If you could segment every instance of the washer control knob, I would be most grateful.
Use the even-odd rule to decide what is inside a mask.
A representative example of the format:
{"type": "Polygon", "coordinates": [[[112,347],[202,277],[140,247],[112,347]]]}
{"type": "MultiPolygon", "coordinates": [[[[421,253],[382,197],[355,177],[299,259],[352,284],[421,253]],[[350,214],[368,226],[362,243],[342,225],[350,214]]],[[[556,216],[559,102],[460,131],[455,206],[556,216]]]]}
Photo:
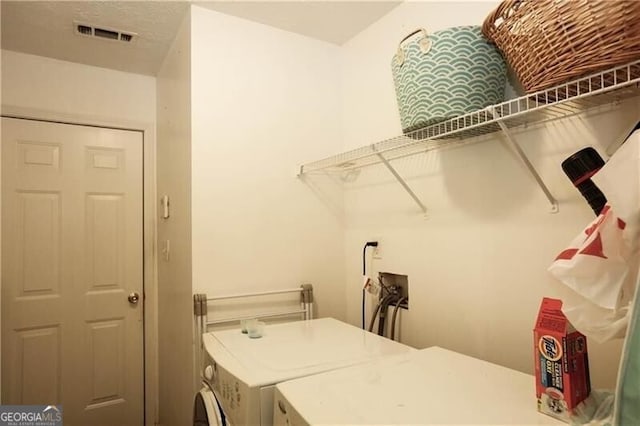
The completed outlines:
{"type": "Polygon", "coordinates": [[[207,365],[204,370],[204,375],[207,380],[212,380],[214,375],[213,368],[211,365],[207,365]]]}

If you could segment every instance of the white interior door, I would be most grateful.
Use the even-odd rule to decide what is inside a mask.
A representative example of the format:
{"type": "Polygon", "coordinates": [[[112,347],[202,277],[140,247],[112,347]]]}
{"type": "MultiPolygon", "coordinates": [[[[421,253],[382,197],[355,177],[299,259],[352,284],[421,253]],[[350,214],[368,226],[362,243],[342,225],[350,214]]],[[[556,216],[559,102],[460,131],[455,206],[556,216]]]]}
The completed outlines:
{"type": "Polygon", "coordinates": [[[143,211],[142,134],[138,132],[25,120],[2,118],[2,404],[62,404],[64,425],[143,425],[143,211]],[[138,304],[127,300],[130,293],[140,294],[138,304]]]}

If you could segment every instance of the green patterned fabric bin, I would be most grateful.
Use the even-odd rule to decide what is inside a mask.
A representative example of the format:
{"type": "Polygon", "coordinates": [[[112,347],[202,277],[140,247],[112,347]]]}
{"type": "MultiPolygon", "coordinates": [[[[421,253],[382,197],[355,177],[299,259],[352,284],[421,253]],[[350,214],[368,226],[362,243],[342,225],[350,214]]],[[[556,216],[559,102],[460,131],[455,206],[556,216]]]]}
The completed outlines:
{"type": "Polygon", "coordinates": [[[480,26],[465,26],[451,28],[430,34],[423,30],[416,31],[402,42],[392,62],[392,70],[403,132],[407,133],[444,120],[468,113],[503,101],[506,81],[506,67],[504,59],[496,47],[483,37],[480,26]]]}

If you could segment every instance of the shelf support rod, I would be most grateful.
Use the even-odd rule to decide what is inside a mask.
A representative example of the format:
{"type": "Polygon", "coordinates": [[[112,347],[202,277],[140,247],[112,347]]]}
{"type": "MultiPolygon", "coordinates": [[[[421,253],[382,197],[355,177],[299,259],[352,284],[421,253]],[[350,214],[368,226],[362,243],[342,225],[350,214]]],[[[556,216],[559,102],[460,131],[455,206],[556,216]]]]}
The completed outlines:
{"type": "Polygon", "coordinates": [[[397,172],[385,157],[380,153],[376,151],[376,154],[382,162],[405,190],[411,197],[420,208],[425,216],[427,215],[427,209],[425,205],[421,201],[405,181],[397,172]]]}
{"type": "Polygon", "coordinates": [[[505,137],[508,142],[513,148],[541,189],[551,205],[550,209],[550,213],[557,213],[559,210],[557,201],[553,196],[536,170],[520,146],[513,137],[509,129],[497,113],[494,107],[492,107],[491,112],[494,118],[495,118],[505,137]]]}

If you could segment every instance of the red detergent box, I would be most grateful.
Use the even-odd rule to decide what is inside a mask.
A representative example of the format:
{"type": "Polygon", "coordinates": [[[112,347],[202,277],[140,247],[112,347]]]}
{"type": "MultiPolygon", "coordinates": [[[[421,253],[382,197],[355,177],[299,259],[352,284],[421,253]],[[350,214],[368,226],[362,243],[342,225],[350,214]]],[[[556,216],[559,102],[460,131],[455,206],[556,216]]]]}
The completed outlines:
{"type": "Polygon", "coordinates": [[[562,301],[557,299],[543,298],[538,315],[534,330],[534,353],[536,388],[538,411],[569,423],[571,414],[577,405],[589,396],[591,390],[586,337],[574,329],[561,310],[562,301]]]}

